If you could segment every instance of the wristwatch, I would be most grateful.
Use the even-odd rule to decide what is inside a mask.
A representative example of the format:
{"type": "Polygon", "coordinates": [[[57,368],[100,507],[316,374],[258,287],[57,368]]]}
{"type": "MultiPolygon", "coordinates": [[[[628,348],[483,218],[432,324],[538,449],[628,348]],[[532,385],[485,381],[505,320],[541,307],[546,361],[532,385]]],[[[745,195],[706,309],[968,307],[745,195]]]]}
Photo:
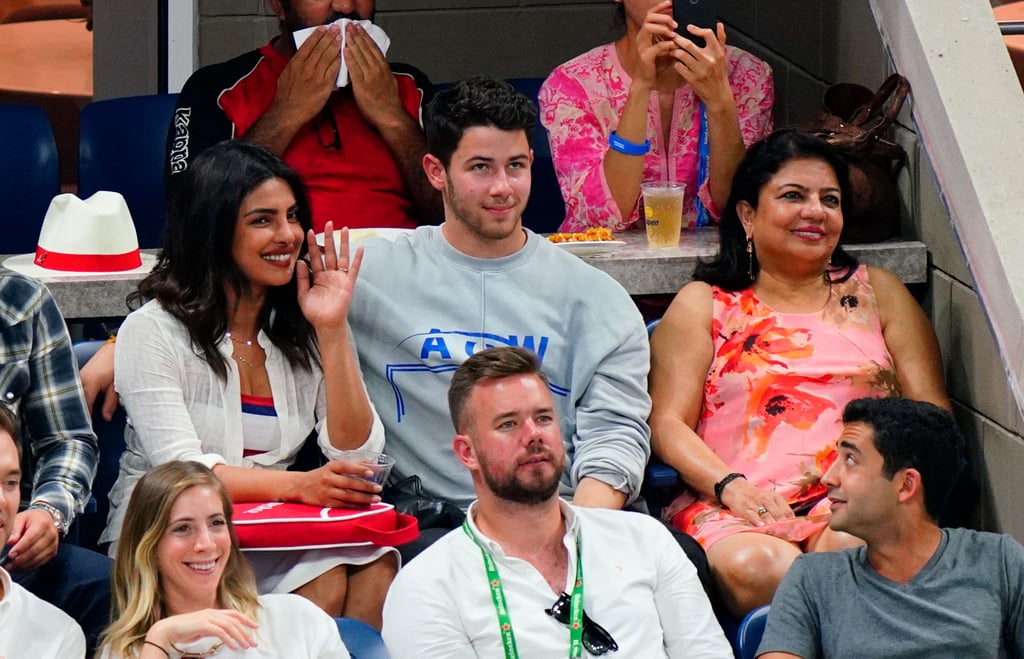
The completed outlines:
{"type": "Polygon", "coordinates": [[[57,508],[51,504],[42,500],[38,500],[31,503],[27,509],[37,509],[44,510],[50,514],[53,519],[53,522],[60,536],[65,536],[70,524],[65,518],[62,512],[57,508]]]}

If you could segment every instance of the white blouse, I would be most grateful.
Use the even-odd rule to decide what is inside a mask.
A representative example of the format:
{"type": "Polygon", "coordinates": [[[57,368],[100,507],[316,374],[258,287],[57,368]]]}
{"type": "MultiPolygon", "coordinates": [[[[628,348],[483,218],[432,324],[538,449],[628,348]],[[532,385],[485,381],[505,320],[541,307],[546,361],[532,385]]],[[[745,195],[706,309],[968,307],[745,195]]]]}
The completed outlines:
{"type": "MultiPolygon", "coordinates": [[[[331,445],[326,425],[326,402],[323,376],[318,364],[308,371],[293,367],[261,330],[257,340],[266,353],[266,365],[282,439],[276,450],[243,458],[243,430],[239,374],[231,354],[231,339],[224,338],[218,348],[229,364],[227,380],[220,379],[192,346],[186,327],[152,300],[128,316],[119,330],[115,350],[115,387],[127,412],[128,421],[125,433],[126,449],[121,459],[119,476],[109,495],[111,512],[100,542],[116,543],[127,502],[136,481],[151,467],[175,460],[193,460],[211,467],[218,464],[286,470],[309,435],[315,429],[319,445],[327,459],[339,459],[342,453],[331,445]]],[[[370,432],[360,449],[383,451],[385,430],[371,402],[373,420],[370,432]]]]}

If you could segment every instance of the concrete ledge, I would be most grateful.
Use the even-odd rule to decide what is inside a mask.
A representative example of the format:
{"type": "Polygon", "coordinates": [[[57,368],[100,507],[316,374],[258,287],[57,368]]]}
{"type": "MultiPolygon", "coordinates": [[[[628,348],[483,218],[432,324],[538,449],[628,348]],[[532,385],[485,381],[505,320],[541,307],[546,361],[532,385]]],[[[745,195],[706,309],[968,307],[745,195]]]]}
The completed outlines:
{"type": "MultiPolygon", "coordinates": [[[[612,254],[584,257],[587,262],[611,275],[632,295],[673,294],[690,281],[698,258],[708,258],[717,251],[717,231],[713,230],[685,231],[679,248],[651,249],[647,247],[645,234],[633,231],[618,236],[627,243],[612,254]]],[[[109,274],[86,278],[50,277],[40,279],[48,286],[66,320],[124,317],[128,312],[126,297],[135,290],[142,276],[109,274]]],[[[927,277],[927,252],[924,244],[916,241],[893,241],[884,243],[849,246],[848,250],[864,263],[885,268],[895,273],[904,283],[924,283],[927,277]]]]}
{"type": "MultiPolygon", "coordinates": [[[[594,266],[606,272],[622,284],[631,295],[644,295],[674,293],[691,280],[698,258],[710,258],[716,253],[718,245],[717,230],[684,231],[679,249],[649,249],[644,234],[639,232],[625,232],[617,236],[628,244],[612,254],[585,258],[594,266]]],[[[925,244],[914,241],[891,241],[883,243],[846,246],[846,249],[864,263],[892,271],[905,283],[924,283],[927,279],[927,250],[925,244]]]]}

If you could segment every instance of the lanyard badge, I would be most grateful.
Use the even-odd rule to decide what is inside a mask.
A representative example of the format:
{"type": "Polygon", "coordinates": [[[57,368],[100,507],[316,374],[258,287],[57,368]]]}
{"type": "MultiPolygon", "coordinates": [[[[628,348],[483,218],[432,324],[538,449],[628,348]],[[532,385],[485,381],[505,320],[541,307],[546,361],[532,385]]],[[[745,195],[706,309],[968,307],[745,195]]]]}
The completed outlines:
{"type": "MultiPolygon", "coordinates": [[[[518,653],[506,598],[495,562],[479,541],[469,525],[468,518],[463,523],[462,528],[469,538],[480,548],[484,564],[493,603],[498,621],[504,652],[506,659],[518,659],[518,653]]],[[[583,618],[583,578],[580,533],[576,534],[576,576],[570,602],[570,613],[568,623],[570,632],[569,657],[576,658],[582,656],[583,618]]],[[[555,614],[548,610],[549,614],[557,618],[555,614]]]]}

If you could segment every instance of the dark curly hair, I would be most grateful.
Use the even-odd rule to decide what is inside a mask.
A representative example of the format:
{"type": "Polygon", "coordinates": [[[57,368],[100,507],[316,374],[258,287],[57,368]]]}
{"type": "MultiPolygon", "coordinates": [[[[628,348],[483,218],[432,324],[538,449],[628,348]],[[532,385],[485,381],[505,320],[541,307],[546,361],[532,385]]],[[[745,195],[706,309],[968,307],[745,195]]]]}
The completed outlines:
{"type": "Polygon", "coordinates": [[[466,129],[477,126],[490,126],[505,131],[524,130],[529,141],[537,122],[537,108],[531,100],[507,82],[487,77],[475,77],[458,82],[436,94],[426,109],[424,123],[428,151],[439,159],[446,169],[450,164],[451,156],[456,150],[466,129]]]}
{"type": "Polygon", "coordinates": [[[890,480],[900,469],[913,468],[921,474],[926,512],[936,521],[944,508],[964,466],[965,441],[953,416],[949,411],[927,402],[892,397],[879,399],[864,398],[851,401],[845,407],[842,420],[845,424],[862,423],[872,428],[874,446],[883,458],[883,475],[890,480]]]}

